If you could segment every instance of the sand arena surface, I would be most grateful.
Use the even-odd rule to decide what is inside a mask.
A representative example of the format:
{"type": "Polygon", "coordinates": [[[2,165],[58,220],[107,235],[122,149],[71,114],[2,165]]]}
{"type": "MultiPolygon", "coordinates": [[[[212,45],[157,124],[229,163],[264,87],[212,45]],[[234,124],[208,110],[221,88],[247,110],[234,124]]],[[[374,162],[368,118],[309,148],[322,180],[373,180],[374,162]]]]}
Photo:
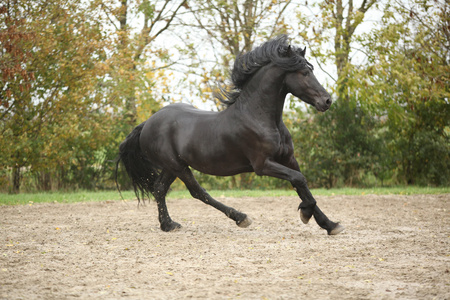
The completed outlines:
{"type": "Polygon", "coordinates": [[[68,204],[36,204],[29,206],[0,206],[0,299],[263,299],[450,299],[450,195],[380,196],[376,195],[317,197],[318,205],[333,221],[341,221],[347,230],[336,236],[328,236],[312,219],[308,225],[301,224],[297,211],[298,197],[219,198],[222,202],[248,214],[254,221],[249,228],[240,228],[218,211],[194,199],[169,200],[168,205],[172,218],[183,226],[181,230],[170,233],[160,231],[154,201],[138,208],[135,201],[116,201],[68,204]]]}

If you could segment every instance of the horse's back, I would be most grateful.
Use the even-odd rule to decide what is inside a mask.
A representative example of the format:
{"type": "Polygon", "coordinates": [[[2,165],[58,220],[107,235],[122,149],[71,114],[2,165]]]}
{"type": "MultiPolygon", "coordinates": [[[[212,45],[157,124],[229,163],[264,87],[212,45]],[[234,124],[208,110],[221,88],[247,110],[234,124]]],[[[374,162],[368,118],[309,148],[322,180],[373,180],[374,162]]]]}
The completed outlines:
{"type": "Polygon", "coordinates": [[[171,104],[162,108],[152,116],[149,119],[149,120],[159,115],[164,115],[165,117],[170,116],[174,116],[178,117],[183,115],[196,116],[210,117],[216,115],[217,113],[215,112],[202,110],[195,107],[189,104],[181,103],[174,103],[176,104],[171,104]]]}
{"type": "Polygon", "coordinates": [[[150,117],[145,123],[141,134],[140,141],[141,147],[144,153],[150,158],[156,158],[161,161],[166,157],[171,160],[175,157],[181,156],[183,148],[194,140],[197,140],[202,137],[201,133],[206,126],[203,124],[212,124],[217,113],[204,111],[197,109],[189,104],[179,104],[172,104],[163,108],[150,117]]]}

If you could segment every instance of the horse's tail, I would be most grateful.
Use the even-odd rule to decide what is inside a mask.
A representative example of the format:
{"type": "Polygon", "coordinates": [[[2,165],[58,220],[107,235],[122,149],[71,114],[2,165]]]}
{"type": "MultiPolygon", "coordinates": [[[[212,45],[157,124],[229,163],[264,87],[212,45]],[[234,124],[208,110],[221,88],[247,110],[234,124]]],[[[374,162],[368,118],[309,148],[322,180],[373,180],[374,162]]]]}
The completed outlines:
{"type": "MultiPolygon", "coordinates": [[[[119,156],[116,163],[116,185],[117,183],[117,172],[120,161],[124,165],[128,175],[131,179],[134,191],[139,201],[146,196],[150,199],[150,195],[153,191],[154,183],[158,180],[159,174],[158,170],[144,155],[141,150],[139,140],[145,122],[136,127],[119,146],[119,156]]],[[[120,190],[117,184],[118,189],[120,190]]]]}

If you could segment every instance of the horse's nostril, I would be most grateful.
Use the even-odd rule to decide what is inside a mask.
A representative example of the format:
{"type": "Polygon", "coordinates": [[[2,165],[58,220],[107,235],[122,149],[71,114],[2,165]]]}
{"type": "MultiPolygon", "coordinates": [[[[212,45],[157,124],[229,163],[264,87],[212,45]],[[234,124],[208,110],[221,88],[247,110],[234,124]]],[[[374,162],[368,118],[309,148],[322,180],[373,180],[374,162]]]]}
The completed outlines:
{"type": "Polygon", "coordinates": [[[329,97],[326,101],[326,103],[329,107],[332,103],[332,101],[329,97]]]}

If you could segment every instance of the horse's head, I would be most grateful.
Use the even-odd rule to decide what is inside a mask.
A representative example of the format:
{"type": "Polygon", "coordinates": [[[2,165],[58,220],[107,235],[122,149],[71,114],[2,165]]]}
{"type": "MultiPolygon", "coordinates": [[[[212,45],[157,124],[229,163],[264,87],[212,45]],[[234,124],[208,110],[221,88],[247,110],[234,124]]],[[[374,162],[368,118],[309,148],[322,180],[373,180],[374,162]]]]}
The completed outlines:
{"type": "MultiPolygon", "coordinates": [[[[304,68],[291,72],[288,72],[285,78],[285,83],[289,92],[303,101],[315,107],[319,111],[323,112],[327,110],[331,105],[332,101],[330,95],[318,81],[313,72],[313,67],[309,63],[305,63],[304,68]]],[[[304,50],[298,49],[297,55],[300,54],[304,58],[306,50],[306,46],[304,50]]]]}

